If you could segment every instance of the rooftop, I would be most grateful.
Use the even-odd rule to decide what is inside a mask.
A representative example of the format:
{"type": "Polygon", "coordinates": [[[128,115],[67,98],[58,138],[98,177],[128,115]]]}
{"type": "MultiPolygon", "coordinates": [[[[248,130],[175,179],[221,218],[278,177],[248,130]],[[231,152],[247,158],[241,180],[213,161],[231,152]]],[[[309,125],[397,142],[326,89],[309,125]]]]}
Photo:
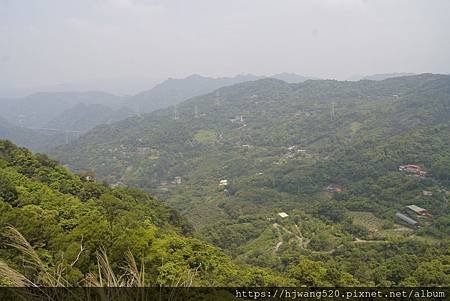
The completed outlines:
{"type": "Polygon", "coordinates": [[[418,223],[418,222],[407,216],[403,214],[398,212],[398,213],[395,214],[396,216],[409,224],[413,225],[417,225],[418,223]]]}
{"type": "Polygon", "coordinates": [[[284,212],[282,212],[278,213],[279,216],[283,218],[289,217],[288,216],[288,214],[284,212]]]}
{"type": "Polygon", "coordinates": [[[427,210],[418,206],[414,205],[408,205],[410,206],[406,206],[406,208],[410,209],[415,212],[420,212],[427,211],[427,210]]]}

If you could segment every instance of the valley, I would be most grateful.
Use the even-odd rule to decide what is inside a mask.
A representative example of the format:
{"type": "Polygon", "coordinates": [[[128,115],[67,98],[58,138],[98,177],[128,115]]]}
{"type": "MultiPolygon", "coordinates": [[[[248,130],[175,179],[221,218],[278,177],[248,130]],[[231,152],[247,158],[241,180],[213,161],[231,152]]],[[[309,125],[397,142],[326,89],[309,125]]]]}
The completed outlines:
{"type": "MultiPolygon", "coordinates": [[[[59,149],[53,154],[76,171],[90,170],[114,186],[131,186],[143,188],[178,210],[192,223],[199,237],[223,249],[238,262],[283,271],[303,256],[313,260],[337,262],[345,267],[353,252],[372,248],[378,253],[392,245],[430,244],[437,248],[448,233],[449,153],[449,106],[450,78],[446,76],[423,74],[379,81],[340,82],[334,81],[310,81],[300,84],[291,84],[273,79],[263,79],[222,88],[212,93],[185,101],[176,107],[157,111],[107,126],[101,126],[81,137],[77,142],[59,149]],[[396,213],[407,212],[406,206],[412,204],[424,207],[432,214],[433,218],[410,216],[419,221],[421,227],[415,228],[396,217],[396,213]],[[399,171],[399,166],[412,163],[418,164],[428,173],[423,178],[399,171]],[[284,211],[290,216],[283,219],[276,215],[284,211]],[[432,196],[424,197],[423,191],[432,191],[432,196]]],[[[357,281],[375,281],[374,271],[354,271],[350,274],[370,273],[357,281]]]]}
{"type": "Polygon", "coordinates": [[[401,0],[206,1],[114,0],[80,1],[0,1],[0,231],[0,300],[151,300],[170,301],[185,300],[302,299],[449,299],[450,287],[450,1],[401,0]]]}

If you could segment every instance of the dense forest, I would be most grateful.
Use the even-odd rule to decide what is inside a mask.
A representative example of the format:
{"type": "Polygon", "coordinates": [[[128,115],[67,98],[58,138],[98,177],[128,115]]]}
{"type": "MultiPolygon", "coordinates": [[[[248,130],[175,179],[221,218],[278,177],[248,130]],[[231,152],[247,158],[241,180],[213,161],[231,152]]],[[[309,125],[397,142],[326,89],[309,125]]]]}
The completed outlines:
{"type": "Polygon", "coordinates": [[[450,76],[423,74],[376,81],[342,82],[331,80],[311,80],[298,84],[291,84],[275,79],[264,79],[221,88],[209,94],[188,100],[175,107],[135,117],[110,125],[99,126],[71,144],[57,149],[51,154],[72,169],[81,172],[91,172],[116,189],[127,186],[142,188],[179,211],[193,227],[191,235],[218,247],[237,264],[269,269],[294,281],[309,285],[368,285],[387,286],[410,285],[449,285],[450,257],[449,251],[450,213],[448,202],[450,187],[450,76]]]}
{"type": "Polygon", "coordinates": [[[104,183],[96,181],[92,174],[75,175],[44,155],[33,155],[29,151],[4,140],[0,142],[0,204],[1,208],[0,225],[2,229],[0,256],[0,282],[1,286],[18,285],[68,286],[87,285],[97,285],[102,276],[106,285],[141,286],[176,286],[197,285],[206,286],[245,285],[249,286],[270,285],[291,285],[296,282],[266,269],[237,265],[220,250],[192,236],[192,226],[174,210],[169,208],[141,190],[110,187],[104,183]],[[121,284],[123,276],[128,276],[122,268],[127,265],[140,276],[121,284]],[[111,278],[117,282],[105,282],[111,278]],[[110,277],[113,272],[117,277],[110,277]]]}

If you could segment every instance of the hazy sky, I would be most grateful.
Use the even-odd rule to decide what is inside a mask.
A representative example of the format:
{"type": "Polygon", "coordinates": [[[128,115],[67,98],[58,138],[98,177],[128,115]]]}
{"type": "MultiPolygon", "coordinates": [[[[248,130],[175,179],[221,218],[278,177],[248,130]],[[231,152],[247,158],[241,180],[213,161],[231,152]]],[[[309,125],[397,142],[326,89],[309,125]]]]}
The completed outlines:
{"type": "Polygon", "coordinates": [[[269,74],[287,72],[320,77],[346,79],[353,75],[394,72],[425,72],[450,73],[450,1],[444,0],[142,0],[0,0],[0,92],[21,88],[41,89],[59,86],[86,89],[98,88],[115,92],[131,92],[151,85],[155,80],[170,77],[183,77],[194,73],[210,76],[230,76],[240,73],[269,74]]]}

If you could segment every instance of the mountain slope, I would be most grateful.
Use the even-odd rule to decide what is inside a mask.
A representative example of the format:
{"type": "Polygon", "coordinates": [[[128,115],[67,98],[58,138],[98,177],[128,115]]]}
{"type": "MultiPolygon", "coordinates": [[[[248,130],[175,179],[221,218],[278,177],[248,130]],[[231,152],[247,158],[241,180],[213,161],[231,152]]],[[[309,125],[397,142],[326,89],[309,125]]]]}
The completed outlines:
{"type": "Polygon", "coordinates": [[[44,127],[70,131],[79,131],[84,132],[91,129],[100,124],[106,124],[122,120],[135,115],[135,114],[131,109],[123,107],[122,108],[114,109],[104,105],[98,104],[93,104],[87,105],[83,103],[79,103],[64,111],[55,118],[49,121],[44,127]]]}
{"type": "MultiPolygon", "coordinates": [[[[233,77],[213,78],[196,75],[192,75],[183,79],[169,79],[149,90],[140,93],[130,98],[126,104],[131,106],[142,113],[170,107],[190,98],[209,93],[222,87],[233,85],[239,83],[261,79],[267,76],[245,75],[240,75],[233,77]]],[[[268,77],[282,80],[288,82],[293,82],[297,83],[305,81],[312,78],[290,73],[280,73],[268,77]]]]}
{"type": "Polygon", "coordinates": [[[365,76],[361,79],[368,80],[373,80],[378,81],[387,79],[392,78],[398,77],[411,76],[416,75],[413,73],[387,73],[383,74],[377,74],[366,76],[365,76]]]}
{"type": "Polygon", "coordinates": [[[278,73],[280,74],[275,74],[268,77],[284,81],[290,83],[301,83],[305,81],[310,80],[316,79],[318,78],[314,78],[300,75],[293,73],[278,73]]]}
{"type": "MultiPolygon", "coordinates": [[[[18,148],[7,141],[0,140],[0,226],[3,231],[7,225],[13,226],[21,232],[41,258],[46,273],[58,275],[59,283],[68,286],[78,286],[88,272],[96,271],[96,251],[103,249],[116,273],[123,273],[119,265],[123,263],[125,254],[130,251],[141,265],[145,263],[145,286],[169,286],[179,281],[191,281],[187,273],[194,273],[193,285],[215,286],[236,285],[279,285],[288,284],[292,282],[266,270],[250,268],[246,266],[236,266],[219,250],[201,241],[190,236],[192,229],[176,211],[165,206],[144,192],[137,190],[118,188],[113,189],[97,181],[89,174],[75,175],[43,155],[33,155],[25,149],[18,148]]],[[[3,262],[18,270],[38,285],[50,286],[51,280],[42,276],[45,271],[35,270],[31,264],[24,268],[22,264],[25,255],[5,247],[0,250],[2,268],[0,272],[0,283],[7,286],[16,283],[17,278],[11,277],[11,273],[5,273],[3,262]]],[[[94,272],[94,277],[100,276],[94,272]]],[[[7,237],[1,239],[7,241],[7,237]]]]}
{"type": "MultiPolygon", "coordinates": [[[[330,151],[327,144],[339,134],[351,137],[355,133],[362,132],[363,121],[368,123],[364,130],[374,132],[384,128],[384,135],[391,135],[445,121],[447,116],[447,76],[424,75],[377,82],[370,81],[357,83],[330,81],[309,81],[303,84],[295,85],[271,79],[265,79],[220,89],[211,94],[187,101],[179,106],[179,119],[173,121],[173,110],[158,111],[152,114],[134,118],[108,126],[102,126],[83,137],[75,144],[67,147],[75,150],[60,158],[71,163],[68,157],[78,153],[84,156],[74,158],[74,167],[93,168],[102,176],[111,175],[111,170],[103,170],[95,159],[89,144],[94,143],[100,146],[94,150],[107,160],[128,151],[130,160],[133,160],[133,148],[140,147],[154,148],[159,152],[165,152],[158,157],[169,156],[169,151],[195,156],[204,155],[205,150],[212,147],[219,153],[230,150],[237,151],[247,144],[252,146],[278,150],[294,144],[302,144],[314,151],[325,153],[330,151]],[[211,136],[209,144],[198,135],[201,130],[214,132],[216,136],[211,136]],[[433,93],[438,94],[439,99],[426,101],[433,93]],[[387,117],[383,117],[387,108],[389,108],[387,117]],[[353,133],[347,130],[353,125],[353,133]],[[335,117],[330,115],[333,111],[333,101],[335,117]],[[405,120],[398,120],[404,114],[405,120]],[[194,112],[197,106],[197,118],[194,112]],[[423,106],[425,111],[418,111],[423,106]]],[[[124,175],[119,169],[113,172],[124,175]]],[[[111,168],[111,164],[106,164],[106,168],[111,168]]]]}
{"type": "Polygon", "coordinates": [[[391,78],[401,77],[408,76],[413,76],[417,74],[411,73],[382,73],[380,74],[375,74],[363,76],[361,75],[357,75],[351,76],[348,80],[352,81],[367,80],[379,81],[391,78]]]}
{"type": "MultiPolygon", "coordinates": [[[[225,249],[239,261],[282,270],[302,256],[315,259],[320,255],[343,266],[362,283],[385,281],[399,285],[410,279],[393,277],[378,279],[376,275],[383,268],[384,248],[394,245],[402,251],[389,255],[389,261],[412,255],[409,245],[419,248],[436,248],[436,243],[447,245],[446,237],[450,234],[448,201],[450,156],[449,138],[450,102],[450,76],[425,74],[379,81],[341,82],[328,80],[308,81],[301,84],[291,84],[273,79],[264,79],[222,88],[210,94],[188,100],[179,105],[176,120],[172,110],[162,110],[107,126],[98,127],[76,142],[56,152],[60,159],[74,168],[93,170],[102,178],[112,183],[122,183],[151,191],[185,214],[204,238],[225,249]],[[406,206],[413,204],[426,208],[434,217],[430,220],[414,217],[420,221],[421,229],[410,229],[394,214],[407,211],[406,206]],[[417,164],[428,173],[424,177],[414,177],[397,170],[403,164],[417,164]],[[366,252],[376,252],[371,263],[376,269],[367,270],[363,267],[355,267],[352,262],[363,261],[366,252]],[[376,241],[371,249],[361,240],[376,241]],[[286,220],[279,217],[279,212],[287,212],[289,216],[286,220]],[[431,196],[424,197],[423,191],[431,192],[431,196]]],[[[409,269],[412,274],[418,266],[418,258],[426,255],[420,251],[409,269]]]]}
{"type": "Polygon", "coordinates": [[[79,132],[83,132],[103,123],[118,121],[134,115],[130,108],[119,107],[124,98],[101,92],[87,92],[83,93],[73,92],[60,92],[56,93],[38,93],[22,98],[0,99],[0,117],[6,122],[0,123],[0,138],[12,140],[16,144],[30,148],[35,151],[45,151],[57,145],[61,145],[77,136],[79,132]]]}
{"type": "Polygon", "coordinates": [[[22,126],[32,128],[44,127],[48,122],[57,117],[66,110],[80,103],[89,104],[102,104],[108,106],[117,106],[123,101],[123,97],[118,97],[111,94],[100,92],[57,92],[53,93],[36,93],[22,98],[0,99],[0,106],[1,108],[0,115],[11,123],[22,126]]]}
{"type": "MultiPolygon", "coordinates": [[[[63,144],[66,140],[68,134],[70,140],[81,132],[89,130],[98,125],[111,123],[136,115],[130,107],[139,112],[151,111],[162,108],[167,108],[191,97],[207,93],[221,87],[247,81],[255,80],[264,77],[251,75],[241,75],[231,78],[211,78],[195,75],[182,79],[170,79],[158,85],[152,89],[133,96],[121,97],[101,92],[70,92],[36,93],[23,98],[0,99],[0,116],[9,122],[8,130],[3,128],[1,137],[11,139],[17,144],[31,148],[36,151],[43,151],[56,145],[56,143],[63,144]],[[22,138],[27,136],[31,137],[34,132],[36,137],[28,138],[22,138]],[[53,139],[55,143],[48,143],[53,139]],[[48,140],[48,136],[54,137],[48,140]]],[[[284,73],[272,76],[290,81],[299,82],[308,78],[294,74],[284,73]]]]}
{"type": "Polygon", "coordinates": [[[150,90],[142,92],[132,97],[128,100],[127,104],[137,109],[141,113],[154,111],[158,109],[167,108],[177,104],[189,98],[211,92],[221,87],[247,81],[255,80],[262,77],[251,75],[240,75],[230,78],[215,78],[205,77],[198,75],[193,75],[182,79],[169,79],[157,85],[150,90]]]}

